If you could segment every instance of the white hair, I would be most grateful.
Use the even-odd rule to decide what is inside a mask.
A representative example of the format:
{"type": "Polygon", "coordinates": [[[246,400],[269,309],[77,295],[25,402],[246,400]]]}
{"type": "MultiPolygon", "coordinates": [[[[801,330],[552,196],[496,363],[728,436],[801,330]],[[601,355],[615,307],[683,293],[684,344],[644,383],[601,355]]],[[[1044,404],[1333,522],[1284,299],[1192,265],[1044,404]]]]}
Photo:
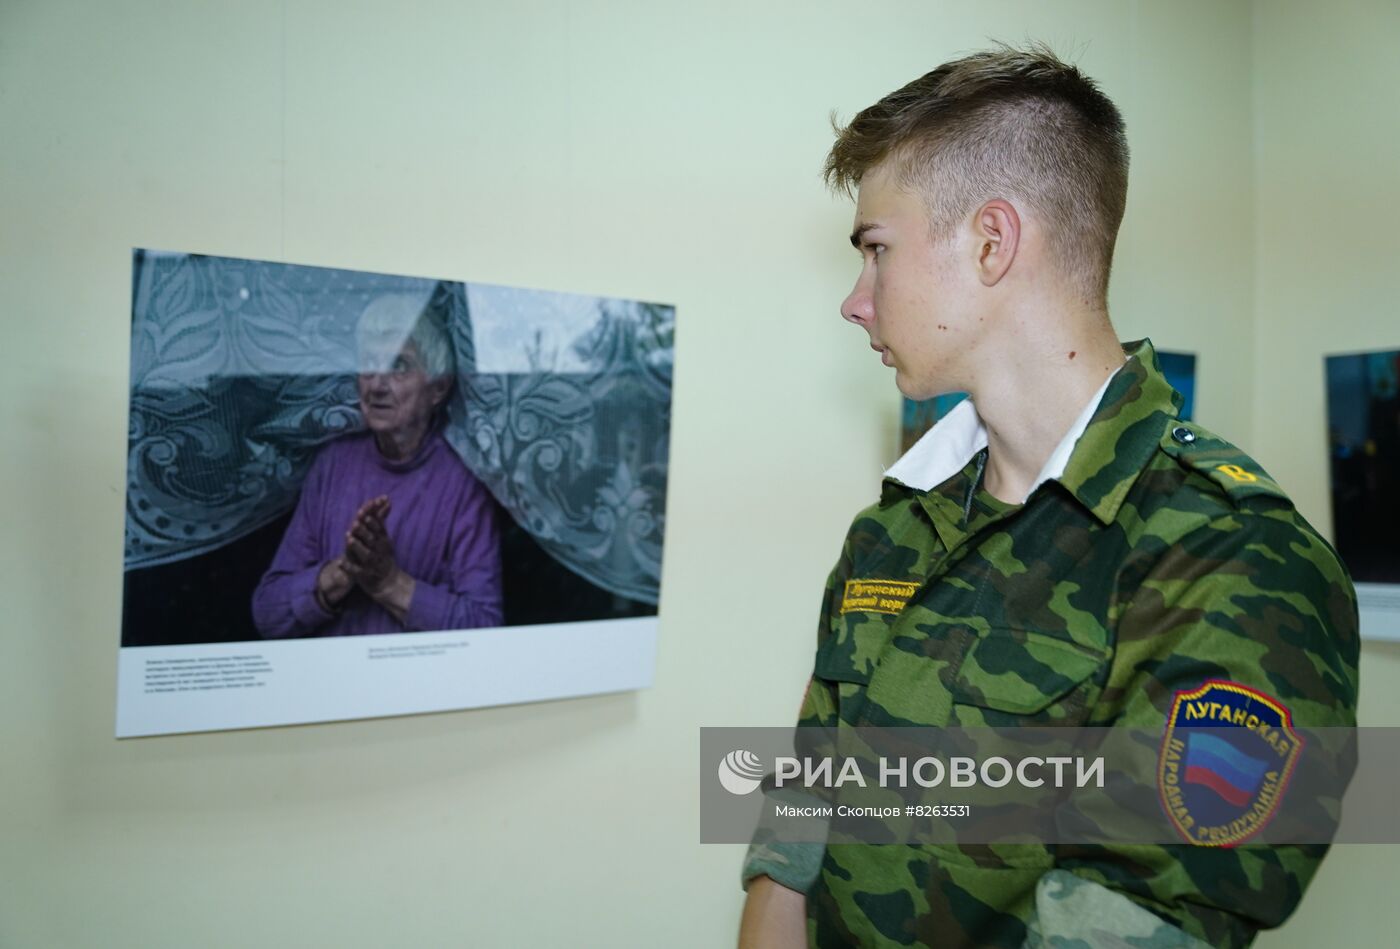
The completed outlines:
{"type": "Polygon", "coordinates": [[[454,362],[452,344],[444,327],[432,315],[428,307],[428,298],[422,294],[404,293],[388,293],[375,298],[365,308],[357,323],[356,336],[358,346],[363,351],[368,343],[391,343],[398,351],[411,341],[422,359],[429,376],[438,377],[452,374],[454,362]]]}

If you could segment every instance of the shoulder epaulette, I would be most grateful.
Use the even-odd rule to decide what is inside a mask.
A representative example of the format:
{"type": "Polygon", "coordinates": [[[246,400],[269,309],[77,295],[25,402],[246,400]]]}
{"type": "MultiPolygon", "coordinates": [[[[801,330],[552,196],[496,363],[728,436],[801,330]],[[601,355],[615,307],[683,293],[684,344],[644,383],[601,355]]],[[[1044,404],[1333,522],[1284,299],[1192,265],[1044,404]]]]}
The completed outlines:
{"type": "Polygon", "coordinates": [[[1289,500],[1286,494],[1258,463],[1236,446],[1192,422],[1172,420],[1161,440],[1161,448],[1181,464],[1214,482],[1236,504],[1250,497],[1269,496],[1285,501],[1289,500]]]}

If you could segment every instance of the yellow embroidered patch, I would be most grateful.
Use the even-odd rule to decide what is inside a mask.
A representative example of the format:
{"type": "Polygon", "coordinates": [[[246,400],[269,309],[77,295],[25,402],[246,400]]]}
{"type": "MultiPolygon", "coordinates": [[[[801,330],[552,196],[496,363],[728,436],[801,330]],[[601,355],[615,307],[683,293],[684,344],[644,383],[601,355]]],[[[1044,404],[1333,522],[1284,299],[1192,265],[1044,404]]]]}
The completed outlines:
{"type": "Polygon", "coordinates": [[[873,579],[846,580],[844,588],[840,612],[844,613],[855,611],[892,614],[897,614],[902,611],[919,587],[918,583],[914,582],[873,579]]]}
{"type": "Polygon", "coordinates": [[[1257,482],[1259,477],[1237,465],[1229,464],[1224,464],[1216,467],[1216,470],[1220,471],[1237,482],[1257,482]]]}

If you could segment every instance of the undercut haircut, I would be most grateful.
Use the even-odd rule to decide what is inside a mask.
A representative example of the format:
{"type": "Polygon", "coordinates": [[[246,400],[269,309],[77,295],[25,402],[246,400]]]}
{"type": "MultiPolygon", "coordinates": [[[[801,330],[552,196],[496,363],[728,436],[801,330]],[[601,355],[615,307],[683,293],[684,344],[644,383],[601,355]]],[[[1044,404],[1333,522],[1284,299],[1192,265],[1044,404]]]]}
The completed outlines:
{"type": "Polygon", "coordinates": [[[1075,67],[1063,63],[1045,44],[1033,43],[1023,50],[1004,45],[945,64],[862,110],[843,128],[832,118],[837,136],[822,173],[830,188],[851,195],[869,170],[888,160],[896,182],[924,198],[934,238],[950,237],[955,225],[989,200],[1000,198],[1029,208],[1041,221],[1053,254],[1070,286],[1079,288],[1093,305],[1105,305],[1114,244],[1126,205],[1129,153],[1122,116],[1109,98],[1075,67]]]}

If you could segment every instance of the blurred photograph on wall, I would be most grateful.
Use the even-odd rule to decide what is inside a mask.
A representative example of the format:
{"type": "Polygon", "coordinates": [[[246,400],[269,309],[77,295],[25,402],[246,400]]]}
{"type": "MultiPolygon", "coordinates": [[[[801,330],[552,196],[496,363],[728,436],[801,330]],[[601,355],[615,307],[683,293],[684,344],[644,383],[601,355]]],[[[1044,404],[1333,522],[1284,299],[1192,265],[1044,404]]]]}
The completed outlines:
{"type": "Polygon", "coordinates": [[[1182,396],[1183,403],[1179,418],[1188,421],[1194,419],[1195,403],[1196,359],[1195,353],[1189,353],[1159,350],[1156,354],[1163,374],[1171,386],[1182,396]]]}
{"type": "Polygon", "coordinates": [[[636,301],[182,253],[136,250],[133,265],[131,376],[117,733],[119,737],[438,711],[633,689],[651,684],[664,533],[675,308],[636,301]]]}
{"type": "MultiPolygon", "coordinates": [[[[966,398],[966,393],[952,393],[925,400],[902,399],[899,454],[907,453],[912,446],[955,406],[966,398]]],[[[1169,383],[1182,395],[1184,402],[1181,419],[1192,420],[1195,404],[1196,354],[1158,350],[1157,355],[1162,370],[1169,383]]]]}
{"type": "Polygon", "coordinates": [[[1334,542],[1355,583],[1360,607],[1362,636],[1400,640],[1400,548],[1395,531],[1400,522],[1400,349],[1325,356],[1329,464],[1334,542]]]}
{"type": "Polygon", "coordinates": [[[900,454],[907,452],[912,446],[955,406],[966,398],[966,393],[951,393],[924,400],[902,399],[902,406],[900,432],[900,454]]]}

